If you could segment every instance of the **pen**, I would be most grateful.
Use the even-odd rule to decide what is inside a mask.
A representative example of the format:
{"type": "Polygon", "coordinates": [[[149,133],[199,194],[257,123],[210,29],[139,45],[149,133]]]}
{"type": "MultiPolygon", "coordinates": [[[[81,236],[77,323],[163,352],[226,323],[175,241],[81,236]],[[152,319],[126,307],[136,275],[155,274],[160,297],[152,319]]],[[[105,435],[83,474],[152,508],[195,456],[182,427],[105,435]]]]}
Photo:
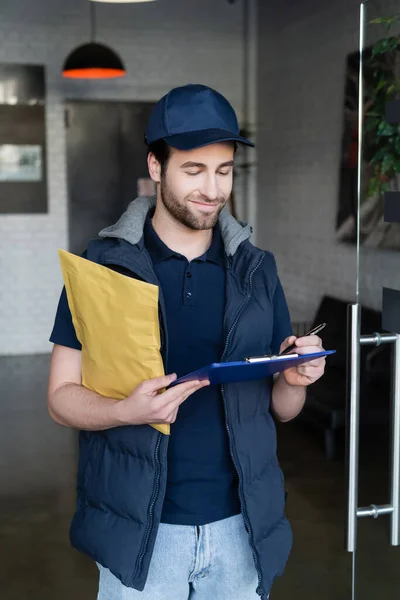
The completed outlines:
{"type": "MultiPolygon", "coordinates": [[[[315,335],[321,331],[325,328],[327,324],[326,323],[322,323],[307,333],[298,337],[307,337],[313,335],[315,335]]],[[[283,351],[279,356],[283,356],[286,355],[296,348],[296,344],[292,344],[283,351]]]]}

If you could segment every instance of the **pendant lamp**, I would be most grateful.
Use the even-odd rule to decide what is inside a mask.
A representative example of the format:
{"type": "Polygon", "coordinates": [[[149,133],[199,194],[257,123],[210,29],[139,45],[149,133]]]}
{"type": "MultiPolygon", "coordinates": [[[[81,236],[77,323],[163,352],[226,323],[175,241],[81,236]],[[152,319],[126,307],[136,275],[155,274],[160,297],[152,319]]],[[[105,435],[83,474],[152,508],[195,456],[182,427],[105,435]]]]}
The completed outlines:
{"type": "Polygon", "coordinates": [[[138,3],[151,2],[156,0],[90,0],[95,2],[112,3],[121,3],[119,4],[126,3],[138,3]]]}
{"type": "Polygon", "coordinates": [[[138,3],[151,2],[156,0],[90,0],[95,2],[112,3],[121,3],[119,4],[126,3],[138,3]]]}
{"type": "Polygon", "coordinates": [[[90,7],[91,27],[91,42],[80,46],[73,50],[68,56],[64,64],[62,72],[63,76],[67,78],[82,79],[104,79],[121,77],[126,75],[126,71],[123,63],[119,56],[108,46],[95,42],[95,7],[92,3],[90,7]]]}

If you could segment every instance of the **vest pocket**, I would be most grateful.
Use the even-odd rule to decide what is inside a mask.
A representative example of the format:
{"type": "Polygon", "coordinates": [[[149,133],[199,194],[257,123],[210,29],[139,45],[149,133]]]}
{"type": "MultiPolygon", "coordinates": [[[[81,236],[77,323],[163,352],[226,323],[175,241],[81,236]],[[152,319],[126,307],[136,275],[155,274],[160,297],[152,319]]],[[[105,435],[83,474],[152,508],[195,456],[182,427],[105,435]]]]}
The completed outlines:
{"type": "Polygon", "coordinates": [[[80,452],[78,465],[77,482],[78,491],[86,495],[90,488],[93,471],[93,461],[95,461],[98,453],[99,442],[98,437],[95,433],[89,432],[81,432],[79,444],[80,452]]]}

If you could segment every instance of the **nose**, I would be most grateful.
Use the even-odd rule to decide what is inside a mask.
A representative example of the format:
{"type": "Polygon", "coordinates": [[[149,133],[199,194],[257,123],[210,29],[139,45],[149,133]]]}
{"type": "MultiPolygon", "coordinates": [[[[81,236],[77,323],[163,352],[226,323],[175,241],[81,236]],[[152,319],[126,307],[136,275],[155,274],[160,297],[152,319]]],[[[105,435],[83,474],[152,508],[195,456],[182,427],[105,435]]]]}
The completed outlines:
{"type": "Polygon", "coordinates": [[[214,201],[218,199],[218,183],[217,179],[216,174],[212,173],[208,173],[204,180],[201,192],[206,197],[211,201],[214,201]]]}

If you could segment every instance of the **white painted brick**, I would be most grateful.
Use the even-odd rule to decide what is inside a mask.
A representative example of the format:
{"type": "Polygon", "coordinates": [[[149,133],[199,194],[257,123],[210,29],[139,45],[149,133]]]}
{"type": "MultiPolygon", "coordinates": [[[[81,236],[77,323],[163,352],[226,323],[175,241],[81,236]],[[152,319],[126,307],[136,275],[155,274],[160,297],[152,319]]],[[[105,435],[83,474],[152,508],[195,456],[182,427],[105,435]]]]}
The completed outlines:
{"type": "Polygon", "coordinates": [[[194,82],[204,83],[216,87],[232,101],[240,117],[242,97],[242,15],[240,3],[230,7],[225,0],[162,0],[150,4],[114,5],[98,5],[97,10],[98,40],[109,45],[122,55],[129,73],[128,77],[114,82],[78,82],[62,80],[60,70],[66,55],[77,45],[89,39],[89,4],[87,0],[15,0],[0,3],[0,61],[6,63],[44,64],[46,68],[47,92],[46,122],[47,126],[49,215],[0,215],[0,355],[48,352],[50,346],[48,340],[62,283],[56,249],[67,247],[67,195],[65,141],[63,118],[64,99],[156,100],[174,86],[194,82]]]}
{"type": "MultiPolygon", "coordinates": [[[[354,248],[335,243],[335,232],[343,110],[344,79],[347,54],[358,49],[359,1],[336,0],[326,3],[315,0],[282,0],[278,3],[259,1],[258,123],[259,189],[257,242],[275,252],[282,280],[294,320],[311,320],[323,294],[331,294],[353,302],[355,297],[356,258],[354,248]]],[[[381,289],[384,284],[400,289],[400,253],[362,249],[362,302],[374,308],[381,309],[381,289]]],[[[398,0],[386,0],[379,4],[380,15],[393,15],[399,10],[398,0]]],[[[366,39],[373,41],[371,29],[366,39]]],[[[379,15],[370,13],[371,18],[379,15]]]]}

